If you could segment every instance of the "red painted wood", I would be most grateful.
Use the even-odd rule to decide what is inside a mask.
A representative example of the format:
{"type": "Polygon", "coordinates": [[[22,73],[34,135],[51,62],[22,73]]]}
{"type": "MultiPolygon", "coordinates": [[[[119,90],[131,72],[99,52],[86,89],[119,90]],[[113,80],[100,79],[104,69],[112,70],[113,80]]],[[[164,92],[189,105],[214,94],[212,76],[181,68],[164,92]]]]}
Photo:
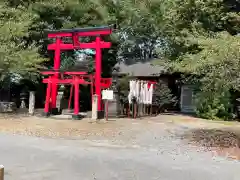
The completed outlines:
{"type": "MultiPolygon", "coordinates": [[[[73,29],[73,32],[70,31],[49,33],[47,38],[56,38],[56,42],[48,45],[48,50],[55,50],[54,65],[54,71],[41,72],[45,75],[53,76],[42,80],[44,83],[48,83],[50,87],[50,93],[51,98],[52,102],[52,107],[54,108],[56,107],[57,87],[58,84],[69,84],[73,85],[75,90],[74,95],[77,102],[74,102],[74,113],[80,113],[78,108],[79,104],[79,84],[91,84],[91,93],[93,96],[94,92],[98,95],[98,110],[102,110],[101,101],[101,90],[105,88],[109,88],[112,82],[111,78],[105,79],[101,77],[102,69],[102,55],[101,48],[110,48],[112,43],[108,42],[101,41],[100,35],[107,35],[112,33],[111,28],[95,29],[88,28],[84,30],[82,29],[73,29]],[[61,50],[67,50],[78,49],[81,48],[89,48],[96,49],[95,64],[95,76],[89,75],[85,72],[58,72],[60,67],[60,54],[61,50]],[[86,43],[80,43],[78,38],[82,36],[97,36],[95,42],[86,43]],[[73,44],[66,44],[61,42],[61,37],[72,37],[73,40],[73,44]],[[65,75],[72,76],[67,78],[63,76],[65,75]],[[52,95],[51,93],[52,89],[52,95]]],[[[49,105],[49,101],[48,103],[47,100],[45,106],[49,105]]],[[[50,97],[48,98],[45,99],[50,99],[50,97]]]]}
{"type": "MultiPolygon", "coordinates": [[[[54,67],[53,67],[55,71],[59,70],[60,68],[60,63],[61,65],[60,59],[60,55],[61,51],[60,46],[62,42],[60,37],[56,38],[56,46],[54,58],[54,67]]],[[[52,108],[56,108],[57,92],[57,88],[58,88],[56,83],[52,83],[52,101],[51,106],[52,108]]],[[[58,74],[56,72],[54,75],[55,78],[58,78],[58,74]]]]}
{"type": "Polygon", "coordinates": [[[96,45],[98,44],[96,42],[86,43],[80,43],[80,48],[84,48],[82,49],[87,48],[94,48],[92,49],[97,48],[97,46],[98,46],[101,48],[110,48],[111,47],[111,43],[109,42],[105,42],[101,41],[99,44],[100,45],[96,45]]]}
{"type": "Polygon", "coordinates": [[[112,33],[112,30],[110,29],[106,30],[102,30],[87,32],[78,32],[77,35],[80,36],[95,36],[104,35],[108,35],[112,33]]]}
{"type": "MultiPolygon", "coordinates": [[[[74,45],[72,44],[67,44],[61,43],[59,47],[60,47],[61,50],[68,50],[75,49],[74,45]]],[[[48,50],[56,50],[57,46],[54,42],[53,44],[49,44],[48,46],[48,50]]]]}
{"type": "Polygon", "coordinates": [[[96,48],[95,65],[95,92],[98,97],[98,111],[101,111],[102,110],[101,103],[101,72],[102,74],[101,69],[101,57],[102,59],[101,52],[101,44],[100,46],[101,39],[100,37],[96,37],[96,48]]]}
{"type": "Polygon", "coordinates": [[[108,35],[112,33],[112,30],[111,29],[107,29],[105,30],[101,30],[86,32],[88,31],[84,32],[64,32],[50,33],[48,34],[48,38],[64,37],[72,37],[74,33],[75,34],[78,36],[93,36],[104,35],[108,35]]]}
{"type": "Polygon", "coordinates": [[[53,71],[45,71],[41,72],[41,74],[46,75],[62,74],[65,75],[83,75],[83,77],[88,77],[91,75],[87,75],[87,72],[61,72],[55,71],[57,72],[53,71]]]}
{"type": "Polygon", "coordinates": [[[87,72],[64,72],[64,74],[69,75],[87,75],[87,72]]]}
{"type": "MultiPolygon", "coordinates": [[[[59,79],[45,78],[47,79],[43,79],[43,83],[48,83],[50,80],[51,83],[62,84],[75,84],[73,83],[77,80],[72,79],[62,79],[64,80],[59,79]]],[[[91,82],[88,82],[82,79],[78,79],[77,81],[79,85],[80,84],[91,84],[91,82]]]]}
{"type": "Polygon", "coordinates": [[[158,82],[155,81],[147,81],[148,85],[148,90],[150,88],[153,83],[153,88],[154,88],[156,83],[158,82]]]}
{"type": "Polygon", "coordinates": [[[49,108],[51,93],[51,89],[52,83],[51,85],[50,81],[48,81],[46,93],[45,105],[44,110],[45,113],[49,113],[49,108]]]}
{"type": "Polygon", "coordinates": [[[43,71],[45,72],[41,72],[41,74],[46,75],[52,75],[60,72],[48,71],[43,71]]]}
{"type": "Polygon", "coordinates": [[[73,45],[75,47],[79,47],[80,45],[79,37],[75,32],[72,37],[73,45]]]}
{"type": "Polygon", "coordinates": [[[74,89],[73,85],[71,85],[70,94],[68,105],[68,110],[72,109],[71,108],[72,97],[73,91],[73,87],[74,89]]]}
{"type": "MultiPolygon", "coordinates": [[[[95,42],[87,43],[82,43],[75,41],[74,44],[63,44],[65,43],[60,44],[60,49],[63,50],[70,50],[78,48],[87,48],[91,49],[90,48],[94,49],[96,48],[96,44],[95,42]]],[[[101,42],[101,48],[109,48],[111,47],[111,43],[109,42],[101,42]]],[[[54,42],[53,44],[49,44],[48,46],[48,50],[54,50],[58,47],[57,46],[54,42]]]]}
{"type": "Polygon", "coordinates": [[[75,77],[74,82],[74,114],[77,115],[79,114],[79,81],[78,77],[75,77]]]}
{"type": "Polygon", "coordinates": [[[48,38],[52,38],[61,37],[71,37],[72,35],[72,33],[68,33],[61,32],[57,33],[50,33],[48,34],[48,38]]]}
{"type": "Polygon", "coordinates": [[[90,77],[91,83],[91,104],[93,102],[94,88],[94,81],[93,76],[90,77]]]}

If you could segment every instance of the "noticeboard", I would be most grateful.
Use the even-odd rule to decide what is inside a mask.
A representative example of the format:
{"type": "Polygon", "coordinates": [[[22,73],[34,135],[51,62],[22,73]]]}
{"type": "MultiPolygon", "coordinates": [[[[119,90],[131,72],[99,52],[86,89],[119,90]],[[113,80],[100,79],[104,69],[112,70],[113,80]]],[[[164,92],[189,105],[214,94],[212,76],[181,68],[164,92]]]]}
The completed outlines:
{"type": "Polygon", "coordinates": [[[105,100],[113,100],[114,96],[113,94],[113,90],[103,90],[102,93],[102,99],[105,100]]]}

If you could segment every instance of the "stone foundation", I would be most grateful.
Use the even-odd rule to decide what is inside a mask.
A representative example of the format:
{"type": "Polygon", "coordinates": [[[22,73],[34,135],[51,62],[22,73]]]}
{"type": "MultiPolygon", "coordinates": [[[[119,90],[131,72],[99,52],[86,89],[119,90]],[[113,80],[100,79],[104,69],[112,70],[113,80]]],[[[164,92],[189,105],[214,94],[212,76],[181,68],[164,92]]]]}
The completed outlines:
{"type": "Polygon", "coordinates": [[[0,113],[15,112],[17,109],[16,104],[13,102],[0,102],[0,113]]]}

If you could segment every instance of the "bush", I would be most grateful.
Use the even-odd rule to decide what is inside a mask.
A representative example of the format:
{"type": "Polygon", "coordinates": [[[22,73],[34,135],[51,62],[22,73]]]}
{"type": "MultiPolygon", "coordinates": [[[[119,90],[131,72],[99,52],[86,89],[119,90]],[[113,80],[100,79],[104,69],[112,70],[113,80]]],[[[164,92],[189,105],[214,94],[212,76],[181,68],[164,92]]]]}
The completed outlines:
{"type": "Polygon", "coordinates": [[[199,117],[207,119],[222,119],[227,120],[232,118],[233,112],[233,107],[231,95],[230,91],[227,87],[223,87],[213,88],[213,84],[211,89],[207,87],[209,86],[203,86],[205,87],[198,89],[200,90],[196,92],[195,100],[196,106],[196,112],[199,117]]]}
{"type": "Polygon", "coordinates": [[[162,111],[166,110],[169,105],[173,105],[177,103],[177,98],[171,94],[171,90],[169,89],[167,84],[161,80],[155,85],[155,87],[153,97],[153,104],[157,106],[158,106],[158,111],[162,111]]]}
{"type": "Polygon", "coordinates": [[[129,76],[125,76],[119,79],[119,91],[120,95],[119,93],[120,98],[120,102],[123,103],[123,104],[128,102],[129,85],[130,78],[129,76]]]}

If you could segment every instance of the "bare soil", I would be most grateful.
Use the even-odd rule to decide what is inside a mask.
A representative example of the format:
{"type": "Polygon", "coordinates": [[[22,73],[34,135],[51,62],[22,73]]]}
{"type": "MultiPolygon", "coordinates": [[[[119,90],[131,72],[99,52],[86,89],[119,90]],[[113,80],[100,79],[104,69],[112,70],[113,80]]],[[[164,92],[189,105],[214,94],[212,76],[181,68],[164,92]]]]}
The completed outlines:
{"type": "Polygon", "coordinates": [[[18,116],[0,116],[0,132],[8,133],[13,134],[25,135],[41,137],[57,138],[90,139],[106,139],[112,141],[122,140],[135,139],[137,135],[141,131],[150,124],[148,118],[144,120],[120,119],[110,119],[106,122],[105,120],[95,121],[91,121],[90,119],[74,120],[69,120],[63,119],[59,120],[51,118],[30,117],[18,116]]]}
{"type": "Polygon", "coordinates": [[[215,155],[227,157],[232,159],[236,159],[240,160],[240,123],[224,123],[205,120],[188,116],[174,115],[161,115],[157,117],[149,117],[147,118],[134,120],[130,119],[120,119],[116,120],[112,119],[108,122],[102,121],[97,121],[93,122],[88,119],[84,119],[80,121],[66,120],[58,120],[49,118],[31,117],[16,115],[0,115],[0,132],[15,134],[43,137],[60,138],[67,138],[94,139],[99,138],[108,139],[113,141],[122,140],[137,139],[137,135],[146,128],[151,129],[152,126],[160,125],[159,128],[169,128],[175,126],[184,126],[189,128],[187,129],[182,137],[184,140],[191,144],[203,147],[205,150],[210,151],[215,155]]]}
{"type": "Polygon", "coordinates": [[[189,131],[184,134],[184,138],[189,140],[190,143],[196,145],[204,147],[205,150],[210,151],[212,152],[214,156],[218,155],[224,157],[237,160],[240,160],[240,129],[232,128],[227,127],[229,128],[216,129],[218,128],[208,129],[194,129],[189,131]]]}

